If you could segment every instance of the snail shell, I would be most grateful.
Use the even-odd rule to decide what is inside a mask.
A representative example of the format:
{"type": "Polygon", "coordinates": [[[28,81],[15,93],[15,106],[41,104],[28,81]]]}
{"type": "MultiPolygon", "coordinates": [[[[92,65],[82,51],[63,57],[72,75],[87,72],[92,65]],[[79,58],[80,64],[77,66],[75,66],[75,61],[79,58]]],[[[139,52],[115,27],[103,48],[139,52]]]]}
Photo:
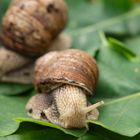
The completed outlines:
{"type": "Polygon", "coordinates": [[[2,30],[0,34],[0,39],[3,44],[8,48],[13,50],[24,55],[35,57],[40,56],[45,53],[48,49],[48,48],[51,43],[56,37],[64,28],[66,24],[68,15],[67,7],[64,1],[65,0],[13,0],[10,6],[3,19],[2,26],[2,30]]]}
{"type": "Polygon", "coordinates": [[[42,93],[47,92],[47,93],[64,84],[74,85],[80,87],[85,90],[88,95],[91,95],[95,87],[98,80],[98,76],[99,74],[97,65],[95,60],[85,52],[79,50],[73,49],[68,49],[70,50],[66,50],[59,52],[52,52],[45,55],[39,59],[38,60],[36,64],[35,71],[34,81],[37,92],[42,93]]]}

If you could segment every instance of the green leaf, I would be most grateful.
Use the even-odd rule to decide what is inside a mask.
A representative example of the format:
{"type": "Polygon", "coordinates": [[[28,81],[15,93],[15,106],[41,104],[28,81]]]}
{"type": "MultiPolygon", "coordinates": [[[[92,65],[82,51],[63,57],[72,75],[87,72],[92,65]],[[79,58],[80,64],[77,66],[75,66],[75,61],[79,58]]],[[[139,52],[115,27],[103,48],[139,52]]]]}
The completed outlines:
{"type": "Polygon", "coordinates": [[[126,47],[126,45],[119,41],[113,38],[109,38],[108,40],[109,44],[109,46],[113,48],[117,51],[121,53],[123,55],[129,60],[138,60],[139,59],[137,55],[126,47]]]}
{"type": "Polygon", "coordinates": [[[101,136],[106,139],[109,140],[114,140],[112,139],[117,140],[139,140],[140,136],[140,134],[137,135],[133,137],[123,136],[116,133],[113,133],[113,132],[106,129],[100,126],[96,125],[90,125],[90,132],[87,132],[93,135],[97,135],[101,136]]]}
{"type": "Polygon", "coordinates": [[[26,117],[25,108],[24,110],[25,106],[25,105],[29,97],[29,96],[26,95],[22,96],[5,96],[1,95],[0,98],[0,136],[3,136],[8,135],[14,132],[18,129],[19,125],[19,123],[14,120],[17,116],[22,117],[26,117]]]}
{"type": "MultiPolygon", "coordinates": [[[[65,139],[70,140],[76,140],[76,137],[75,137],[65,134],[59,130],[49,128],[45,127],[42,127],[38,125],[26,123],[22,123],[18,131],[14,134],[9,136],[3,137],[2,136],[2,140],[14,140],[12,139],[17,140],[42,140],[47,139],[54,140],[58,139],[65,140],[65,139]]],[[[0,139],[1,140],[1,136],[0,139]]]]}
{"type": "Polygon", "coordinates": [[[103,0],[104,5],[105,9],[106,10],[107,10],[109,14],[117,14],[130,10],[131,7],[132,9],[132,1],[130,0],[103,0]]]}
{"type": "MultiPolygon", "coordinates": [[[[128,61],[122,54],[117,51],[113,49],[108,46],[105,46],[108,44],[103,44],[97,57],[97,61],[99,65],[100,75],[99,84],[97,90],[97,92],[101,90],[102,91],[100,92],[105,91],[105,94],[101,96],[103,97],[110,98],[114,98],[128,95],[132,93],[136,93],[140,91],[139,81],[140,79],[140,70],[139,72],[140,66],[140,61],[128,61]],[[105,90],[107,87],[107,91],[105,90]],[[124,91],[123,92],[123,93],[120,92],[124,91]],[[113,96],[110,96],[111,95],[113,96]]],[[[133,48],[130,49],[133,51],[133,48]]],[[[99,95],[101,94],[97,94],[97,96],[99,95]]]]}
{"type": "Polygon", "coordinates": [[[93,133],[95,134],[89,133],[86,134],[78,139],[79,140],[107,140],[107,139],[99,134],[93,133]]]}
{"type": "Polygon", "coordinates": [[[134,136],[140,132],[140,128],[139,121],[140,123],[139,117],[140,119],[140,113],[138,113],[139,108],[140,92],[138,93],[132,93],[133,95],[128,96],[117,99],[114,100],[106,103],[104,107],[100,110],[101,116],[99,120],[99,122],[95,122],[95,123],[100,125],[105,128],[107,128],[107,129],[123,135],[128,136],[134,136]]]}
{"type": "Polygon", "coordinates": [[[34,87],[30,84],[21,84],[15,83],[17,84],[11,83],[0,83],[0,95],[16,95],[21,94],[28,91],[32,89],[34,87]]]}
{"type": "Polygon", "coordinates": [[[37,120],[29,118],[16,118],[17,121],[21,123],[22,122],[30,122],[45,126],[49,126],[49,127],[57,129],[63,131],[65,133],[76,137],[80,137],[81,135],[85,134],[87,130],[85,129],[65,129],[61,127],[51,123],[44,121],[37,120]]]}
{"type": "MultiPolygon", "coordinates": [[[[32,123],[21,123],[21,124],[17,132],[9,136],[1,137],[0,136],[0,140],[19,140],[33,140],[37,139],[41,140],[48,139],[54,140],[59,139],[66,140],[64,139],[71,140],[75,140],[78,138],[65,134],[59,130],[54,129],[37,125],[32,123]]],[[[123,140],[139,140],[140,136],[140,135],[138,135],[134,137],[127,137],[116,134],[109,131],[103,128],[94,125],[93,127],[90,126],[91,131],[82,136],[77,139],[80,140],[110,140],[114,139],[123,140]]]]}
{"type": "MultiPolygon", "coordinates": [[[[96,23],[92,22],[89,25],[85,26],[81,26],[79,25],[77,20],[75,20],[73,21],[78,23],[76,24],[80,27],[78,28],[72,28],[74,29],[69,28],[68,32],[72,35],[73,39],[73,48],[78,48],[86,51],[93,55],[95,55],[94,47],[95,48],[99,48],[99,47],[101,44],[100,35],[98,34],[102,31],[117,34],[127,34],[130,36],[132,36],[138,34],[140,31],[139,25],[140,19],[140,8],[136,8],[138,9],[134,9],[124,14],[117,16],[109,18],[109,17],[104,18],[101,20],[97,20],[97,22],[96,23]]],[[[106,13],[102,14],[105,15],[105,14],[106,13]]],[[[81,22],[83,22],[82,20],[81,22]]],[[[70,24],[72,24],[71,22],[70,24]]]]}
{"type": "Polygon", "coordinates": [[[1,0],[0,3],[0,23],[1,21],[3,16],[5,12],[9,5],[10,0],[1,0]]]}
{"type": "Polygon", "coordinates": [[[132,49],[134,53],[135,52],[139,57],[140,55],[140,46],[139,48],[140,40],[140,36],[139,35],[137,36],[133,36],[135,37],[125,39],[124,43],[125,42],[131,51],[132,49]]]}
{"type": "Polygon", "coordinates": [[[67,4],[68,4],[69,12],[69,19],[70,19],[68,24],[68,28],[67,28],[68,30],[77,29],[75,30],[82,28],[80,27],[85,27],[89,25],[93,24],[100,21],[104,19],[106,19],[106,15],[105,14],[102,10],[102,5],[101,1],[93,1],[91,2],[87,0],[66,0],[67,4]],[[82,16],[80,15],[82,12],[82,16]]]}
{"type": "Polygon", "coordinates": [[[140,97],[140,85],[139,87],[140,79],[140,61],[129,61],[125,59],[123,55],[119,53],[115,50],[110,48],[110,47],[103,44],[98,55],[97,60],[99,65],[100,75],[99,83],[98,85],[96,98],[99,99],[97,100],[101,99],[105,101],[105,105],[100,109],[100,116],[99,121],[95,122],[91,122],[102,126],[103,127],[110,130],[123,135],[129,136],[133,136],[139,133],[140,131],[140,114],[139,110],[140,102],[139,103],[140,97]]]}

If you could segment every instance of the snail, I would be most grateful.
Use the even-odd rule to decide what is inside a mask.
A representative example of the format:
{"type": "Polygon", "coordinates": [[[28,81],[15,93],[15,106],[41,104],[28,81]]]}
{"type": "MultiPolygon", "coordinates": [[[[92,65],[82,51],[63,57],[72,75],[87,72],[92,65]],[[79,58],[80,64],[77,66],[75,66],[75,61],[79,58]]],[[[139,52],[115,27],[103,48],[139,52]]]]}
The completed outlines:
{"type": "Polygon", "coordinates": [[[56,37],[64,28],[67,22],[67,7],[64,1],[65,0],[15,0],[10,6],[3,19],[1,35],[0,35],[2,43],[8,48],[22,54],[23,55],[34,57],[40,56],[46,52],[48,48],[51,43],[56,37]]]}
{"type": "Polygon", "coordinates": [[[50,122],[65,128],[78,128],[87,127],[86,120],[98,120],[99,113],[96,108],[102,105],[103,101],[98,102],[92,105],[87,99],[89,95],[92,95],[98,80],[99,71],[98,73],[98,67],[95,60],[85,52],[80,50],[74,49],[69,49],[58,52],[57,51],[51,52],[43,56],[37,60],[34,73],[34,82],[35,88],[38,94],[37,94],[30,98],[25,108],[28,115],[36,119],[46,120],[50,122]]]}
{"type": "Polygon", "coordinates": [[[4,65],[2,61],[0,64],[0,76],[10,71],[23,67],[28,64],[29,64],[37,58],[49,51],[53,50],[57,50],[66,49],[62,47],[59,46],[70,46],[69,44],[70,40],[69,37],[63,34],[59,35],[65,27],[68,19],[68,11],[67,6],[64,0],[13,0],[10,5],[4,17],[3,18],[1,27],[0,32],[0,42],[7,48],[0,48],[0,60],[2,60],[6,63],[4,65]],[[65,43],[68,39],[68,45],[65,45],[65,43]],[[64,45],[61,44],[64,43],[64,45]]]}

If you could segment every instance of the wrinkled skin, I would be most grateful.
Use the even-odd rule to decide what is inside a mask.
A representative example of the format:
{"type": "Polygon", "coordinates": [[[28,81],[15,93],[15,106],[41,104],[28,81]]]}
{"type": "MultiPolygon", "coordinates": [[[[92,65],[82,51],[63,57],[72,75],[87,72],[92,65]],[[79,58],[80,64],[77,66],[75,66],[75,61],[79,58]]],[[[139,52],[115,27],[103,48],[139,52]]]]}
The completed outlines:
{"type": "Polygon", "coordinates": [[[87,108],[92,106],[87,100],[86,96],[82,89],[80,89],[74,86],[69,86],[66,85],[62,86],[48,94],[38,94],[32,97],[29,101],[26,106],[26,110],[29,116],[36,119],[46,120],[50,122],[65,128],[78,128],[87,127],[86,119],[87,120],[97,120],[99,115],[99,113],[97,109],[95,109],[103,104],[99,102],[99,104],[88,111],[85,110],[89,109],[87,108]]]}

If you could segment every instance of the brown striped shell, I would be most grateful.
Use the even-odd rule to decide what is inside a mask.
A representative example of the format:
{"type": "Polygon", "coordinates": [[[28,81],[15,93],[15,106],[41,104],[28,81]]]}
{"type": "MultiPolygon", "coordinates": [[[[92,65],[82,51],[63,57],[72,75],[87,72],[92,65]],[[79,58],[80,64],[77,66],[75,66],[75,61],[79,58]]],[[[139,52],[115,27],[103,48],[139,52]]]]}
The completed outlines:
{"type": "Polygon", "coordinates": [[[51,52],[45,55],[38,59],[38,60],[36,63],[35,69],[34,82],[36,89],[39,93],[47,93],[56,88],[64,84],[68,84],[77,86],[87,91],[88,95],[91,95],[93,91],[95,88],[98,78],[98,68],[95,59],[94,59],[85,52],[80,50],[74,49],[68,49],[70,50],[66,50],[59,52],[51,52]]]}
{"type": "Polygon", "coordinates": [[[3,19],[2,26],[2,30],[0,34],[0,39],[3,44],[8,48],[25,55],[34,57],[39,56],[45,53],[48,49],[51,43],[56,37],[64,28],[66,24],[67,20],[68,13],[66,4],[65,4],[64,0],[13,0],[10,6],[3,19]]]}

